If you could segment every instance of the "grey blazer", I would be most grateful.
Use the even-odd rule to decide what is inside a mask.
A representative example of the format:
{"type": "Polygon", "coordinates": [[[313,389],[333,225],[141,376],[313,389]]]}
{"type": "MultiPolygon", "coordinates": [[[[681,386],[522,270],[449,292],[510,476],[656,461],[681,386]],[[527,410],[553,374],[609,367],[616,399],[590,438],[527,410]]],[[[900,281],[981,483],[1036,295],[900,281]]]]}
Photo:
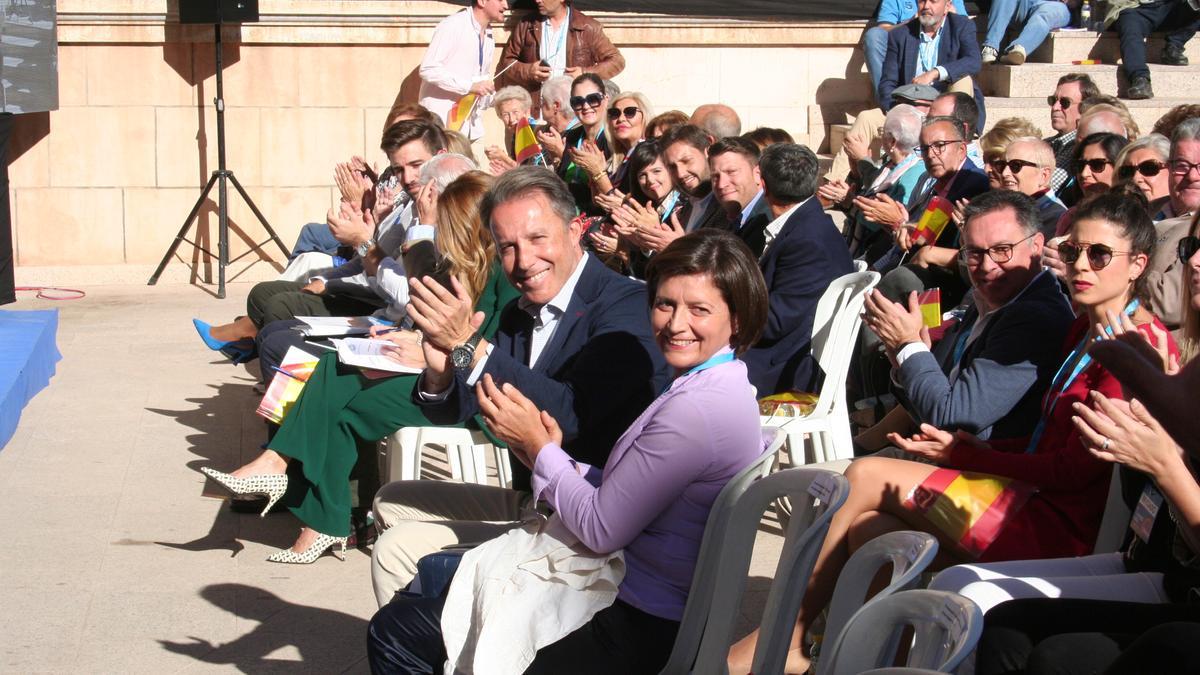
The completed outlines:
{"type": "Polygon", "coordinates": [[[915,420],[948,430],[962,429],[983,438],[1017,438],[1030,435],[1040,416],[1042,399],[1063,358],[1065,336],[1074,318],[1069,302],[1052,273],[1044,271],[1013,301],[993,314],[979,336],[963,347],[958,359],[958,375],[952,383],[949,376],[954,367],[956,347],[965,342],[979,314],[973,305],[957,326],[951,328],[931,352],[921,352],[911,355],[893,373],[897,396],[915,420]]]}

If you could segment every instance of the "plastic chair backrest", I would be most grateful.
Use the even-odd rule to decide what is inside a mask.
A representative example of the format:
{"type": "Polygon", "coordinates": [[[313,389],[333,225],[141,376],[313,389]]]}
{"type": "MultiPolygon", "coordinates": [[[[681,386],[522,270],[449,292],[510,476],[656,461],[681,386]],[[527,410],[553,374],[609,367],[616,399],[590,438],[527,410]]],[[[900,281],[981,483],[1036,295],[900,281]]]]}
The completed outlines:
{"type": "Polygon", "coordinates": [[[853,264],[855,272],[864,272],[868,270],[868,263],[864,260],[854,260],[853,264]]]}
{"type": "Polygon", "coordinates": [[[880,275],[876,272],[855,272],[835,279],[821,296],[815,312],[811,342],[812,353],[825,375],[813,414],[825,414],[832,410],[839,400],[844,400],[850,360],[861,324],[861,315],[866,293],[880,281],[880,275]]]}
{"type": "MultiPolygon", "coordinates": [[[[830,520],[849,494],[849,483],[842,475],[804,467],[776,472],[754,483],[733,503],[724,536],[718,548],[719,559],[713,584],[711,604],[694,661],[683,654],[682,659],[669,662],[663,673],[725,673],[726,660],[746,583],[747,575],[759,524],[766,509],[781,497],[789,497],[794,508],[771,589],[780,583],[798,581],[789,585],[788,591],[800,597],[825,538],[830,520]]],[[[791,623],[786,633],[770,656],[767,669],[757,672],[782,672],[790,636],[791,623]]],[[[771,611],[772,603],[768,599],[767,611],[771,611]]],[[[773,594],[782,597],[788,593],[773,594]]]]}
{"type": "Polygon", "coordinates": [[[910,625],[913,629],[913,640],[905,666],[951,673],[973,650],[982,630],[983,618],[981,610],[970,600],[955,593],[922,589],[904,591],[868,603],[852,616],[828,655],[830,673],[834,675],[855,675],[874,668],[886,667],[894,662],[904,628],[910,625]]]}
{"type": "Polygon", "coordinates": [[[718,581],[717,572],[721,548],[733,504],[753,483],[769,474],[773,467],[779,450],[787,436],[777,429],[767,427],[762,430],[764,442],[768,447],[756,460],[733,477],[723,488],[711,508],[702,539],[684,613],[669,662],[662,672],[686,672],[698,649],[711,608],[712,592],[718,581]]]}
{"type": "Polygon", "coordinates": [[[1095,554],[1117,552],[1122,545],[1131,520],[1132,513],[1124,500],[1120,466],[1114,464],[1106,503],[1093,552],[1095,554]]]}
{"type": "MultiPolygon", "coordinates": [[[[867,595],[877,573],[886,565],[892,565],[891,580],[887,586],[871,598],[870,602],[914,587],[920,580],[920,576],[935,558],[938,548],[937,538],[927,533],[914,531],[898,531],[884,534],[870,541],[856,551],[849,559],[839,575],[829,608],[822,645],[833,646],[852,615],[868,602],[867,595]]],[[[817,658],[817,674],[822,675],[828,672],[827,659],[817,658]]]]}

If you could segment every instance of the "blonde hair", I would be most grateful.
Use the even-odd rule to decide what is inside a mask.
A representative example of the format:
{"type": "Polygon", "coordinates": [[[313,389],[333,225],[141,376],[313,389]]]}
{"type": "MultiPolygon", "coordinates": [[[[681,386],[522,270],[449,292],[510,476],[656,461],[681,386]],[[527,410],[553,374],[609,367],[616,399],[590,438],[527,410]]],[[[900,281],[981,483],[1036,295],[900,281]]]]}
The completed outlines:
{"type": "Polygon", "coordinates": [[[493,177],[480,171],[468,171],[450,183],[438,197],[437,206],[437,227],[436,246],[448,265],[450,273],[466,287],[473,300],[477,300],[488,280],[495,255],[495,245],[490,233],[481,221],[480,204],[493,182],[493,177]]]}
{"type": "MultiPolygon", "coordinates": [[[[641,93],[634,91],[625,91],[617,94],[610,98],[610,107],[616,107],[618,101],[629,99],[635,101],[641,111],[643,128],[643,138],[645,138],[646,128],[653,116],[653,110],[647,98],[641,93]]],[[[607,110],[605,110],[605,132],[608,138],[613,155],[610,169],[620,166],[631,148],[622,148],[618,147],[619,142],[613,132],[611,119],[607,117],[607,110]]]]}
{"type": "MultiPolygon", "coordinates": [[[[1190,262],[1184,261],[1183,269],[1182,298],[1182,315],[1179,344],[1181,365],[1196,357],[1200,352],[1200,313],[1193,307],[1191,294],[1189,290],[1191,288],[1193,271],[1190,262]]],[[[1200,210],[1193,217],[1189,232],[1189,236],[1200,236],[1200,210]]]]}
{"type": "Polygon", "coordinates": [[[991,129],[981,137],[979,144],[981,153],[985,160],[990,156],[997,155],[1003,156],[1009,144],[1018,138],[1027,137],[1036,137],[1040,139],[1042,133],[1031,121],[1022,117],[1009,117],[997,121],[991,129]]]}

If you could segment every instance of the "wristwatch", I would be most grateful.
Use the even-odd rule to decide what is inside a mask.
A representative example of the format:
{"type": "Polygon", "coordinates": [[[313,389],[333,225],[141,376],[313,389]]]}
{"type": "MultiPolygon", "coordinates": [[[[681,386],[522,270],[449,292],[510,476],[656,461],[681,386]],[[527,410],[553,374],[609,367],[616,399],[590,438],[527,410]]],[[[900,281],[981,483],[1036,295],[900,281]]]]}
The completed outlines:
{"type": "Polygon", "coordinates": [[[356,249],[357,254],[361,257],[365,257],[376,243],[376,241],[372,238],[370,238],[357,246],[356,249]]]}
{"type": "Polygon", "coordinates": [[[470,368],[473,362],[476,348],[482,338],[481,333],[475,332],[468,339],[466,343],[454,347],[451,352],[450,356],[452,365],[458,370],[462,371],[470,368]]]}

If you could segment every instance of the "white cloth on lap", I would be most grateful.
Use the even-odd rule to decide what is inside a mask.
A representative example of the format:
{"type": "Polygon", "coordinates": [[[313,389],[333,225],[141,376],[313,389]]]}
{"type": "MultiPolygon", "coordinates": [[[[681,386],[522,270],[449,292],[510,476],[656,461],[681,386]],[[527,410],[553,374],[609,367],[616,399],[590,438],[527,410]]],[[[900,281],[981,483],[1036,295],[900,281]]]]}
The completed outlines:
{"type": "Polygon", "coordinates": [[[447,654],[445,673],[520,674],[532,663],[538,649],[550,645],[586,624],[597,612],[613,604],[626,569],[622,550],[601,556],[586,549],[555,515],[547,521],[535,520],[466,552],[450,585],[440,621],[447,654]]]}
{"type": "Polygon", "coordinates": [[[311,278],[330,271],[334,268],[333,255],[316,251],[302,253],[294,257],[278,278],[282,280],[301,282],[306,282],[311,278]]]}

